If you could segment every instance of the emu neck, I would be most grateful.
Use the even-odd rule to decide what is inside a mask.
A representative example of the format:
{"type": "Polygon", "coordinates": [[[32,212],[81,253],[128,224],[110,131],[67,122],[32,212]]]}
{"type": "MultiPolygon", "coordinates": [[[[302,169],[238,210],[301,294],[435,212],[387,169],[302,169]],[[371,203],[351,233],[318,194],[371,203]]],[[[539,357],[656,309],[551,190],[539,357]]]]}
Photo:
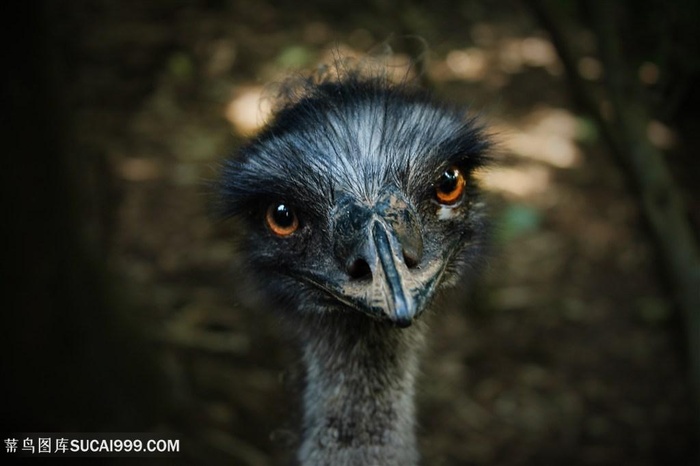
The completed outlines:
{"type": "Polygon", "coordinates": [[[304,393],[304,440],[297,456],[302,466],[400,465],[407,466],[418,464],[415,427],[414,388],[420,350],[423,346],[424,325],[420,323],[406,329],[400,329],[359,316],[345,315],[326,317],[310,327],[303,337],[303,356],[307,370],[306,385],[304,393]]]}

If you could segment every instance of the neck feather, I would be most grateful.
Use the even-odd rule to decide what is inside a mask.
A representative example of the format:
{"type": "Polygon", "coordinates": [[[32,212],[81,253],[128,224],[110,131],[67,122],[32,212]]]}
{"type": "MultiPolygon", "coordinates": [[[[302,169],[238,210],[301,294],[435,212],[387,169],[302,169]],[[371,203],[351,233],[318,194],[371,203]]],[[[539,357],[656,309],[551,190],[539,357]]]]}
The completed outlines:
{"type": "Polygon", "coordinates": [[[307,372],[304,394],[304,439],[298,455],[301,466],[397,465],[410,466],[418,463],[415,433],[414,385],[418,367],[418,357],[424,341],[424,324],[420,322],[407,329],[399,329],[380,322],[373,321],[363,316],[343,314],[323,317],[309,326],[303,336],[303,356],[307,372]]]}

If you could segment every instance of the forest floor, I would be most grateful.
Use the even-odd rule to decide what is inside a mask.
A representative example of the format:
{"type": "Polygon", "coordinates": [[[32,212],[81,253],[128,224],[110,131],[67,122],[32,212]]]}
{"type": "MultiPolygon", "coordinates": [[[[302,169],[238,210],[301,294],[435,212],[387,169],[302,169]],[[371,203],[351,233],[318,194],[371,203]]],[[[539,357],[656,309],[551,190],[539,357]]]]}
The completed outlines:
{"type": "MultiPolygon", "coordinates": [[[[195,464],[283,465],[293,453],[297,393],[290,386],[298,367],[289,341],[273,318],[252,308],[237,283],[230,226],[212,219],[210,183],[217,179],[220,162],[260,125],[267,106],[259,101],[291,68],[310,69],[339,53],[363,53],[395,34],[417,32],[430,45],[427,76],[440,98],[467,105],[481,114],[497,141],[497,166],[484,173],[482,182],[491,195],[497,231],[493,255],[483,280],[432,319],[431,340],[419,384],[420,439],[425,465],[657,465],[689,464],[694,441],[681,326],[660,279],[659,268],[634,199],[590,122],[576,114],[568,97],[565,79],[550,42],[514,1],[465,2],[457,10],[438,0],[429,8],[410,4],[398,15],[382,10],[382,1],[368,8],[319,6],[312,2],[269,2],[146,2],[146,6],[101,2],[83,10],[78,128],[83,143],[105,155],[118,199],[113,237],[115,265],[129,280],[159,330],[168,398],[174,407],[164,422],[199,446],[188,457],[195,464]]],[[[592,80],[597,78],[595,60],[583,64],[592,80]]],[[[399,49],[392,59],[398,68],[408,59],[399,49]]]]}

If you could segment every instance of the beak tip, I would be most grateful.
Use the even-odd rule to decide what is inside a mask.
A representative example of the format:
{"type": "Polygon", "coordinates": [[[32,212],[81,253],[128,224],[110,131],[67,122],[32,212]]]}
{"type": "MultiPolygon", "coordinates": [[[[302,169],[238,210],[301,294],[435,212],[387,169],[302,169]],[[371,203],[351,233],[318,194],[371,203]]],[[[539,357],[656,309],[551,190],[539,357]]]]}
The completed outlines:
{"type": "Polygon", "coordinates": [[[406,328],[410,327],[412,325],[413,321],[412,319],[407,317],[405,318],[400,318],[396,317],[393,321],[396,326],[403,329],[406,328]]]}
{"type": "Polygon", "coordinates": [[[411,326],[416,313],[415,313],[414,309],[407,307],[401,307],[395,310],[396,311],[389,316],[391,320],[397,327],[404,328],[411,326]]]}

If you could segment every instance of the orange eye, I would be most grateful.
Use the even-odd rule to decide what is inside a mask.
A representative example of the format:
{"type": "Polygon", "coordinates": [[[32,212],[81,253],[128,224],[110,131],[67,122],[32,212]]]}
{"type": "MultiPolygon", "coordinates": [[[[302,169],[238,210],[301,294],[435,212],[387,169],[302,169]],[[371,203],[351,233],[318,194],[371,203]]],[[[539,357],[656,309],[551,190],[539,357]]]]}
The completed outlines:
{"type": "Polygon", "coordinates": [[[466,182],[464,176],[458,168],[453,166],[444,171],[443,173],[437,181],[435,187],[436,198],[439,203],[447,205],[455,204],[462,196],[466,182]]]}
{"type": "Polygon", "coordinates": [[[289,236],[297,230],[299,226],[299,221],[293,209],[289,206],[281,202],[272,204],[268,207],[265,218],[266,223],[272,232],[281,237],[289,236]]]}

